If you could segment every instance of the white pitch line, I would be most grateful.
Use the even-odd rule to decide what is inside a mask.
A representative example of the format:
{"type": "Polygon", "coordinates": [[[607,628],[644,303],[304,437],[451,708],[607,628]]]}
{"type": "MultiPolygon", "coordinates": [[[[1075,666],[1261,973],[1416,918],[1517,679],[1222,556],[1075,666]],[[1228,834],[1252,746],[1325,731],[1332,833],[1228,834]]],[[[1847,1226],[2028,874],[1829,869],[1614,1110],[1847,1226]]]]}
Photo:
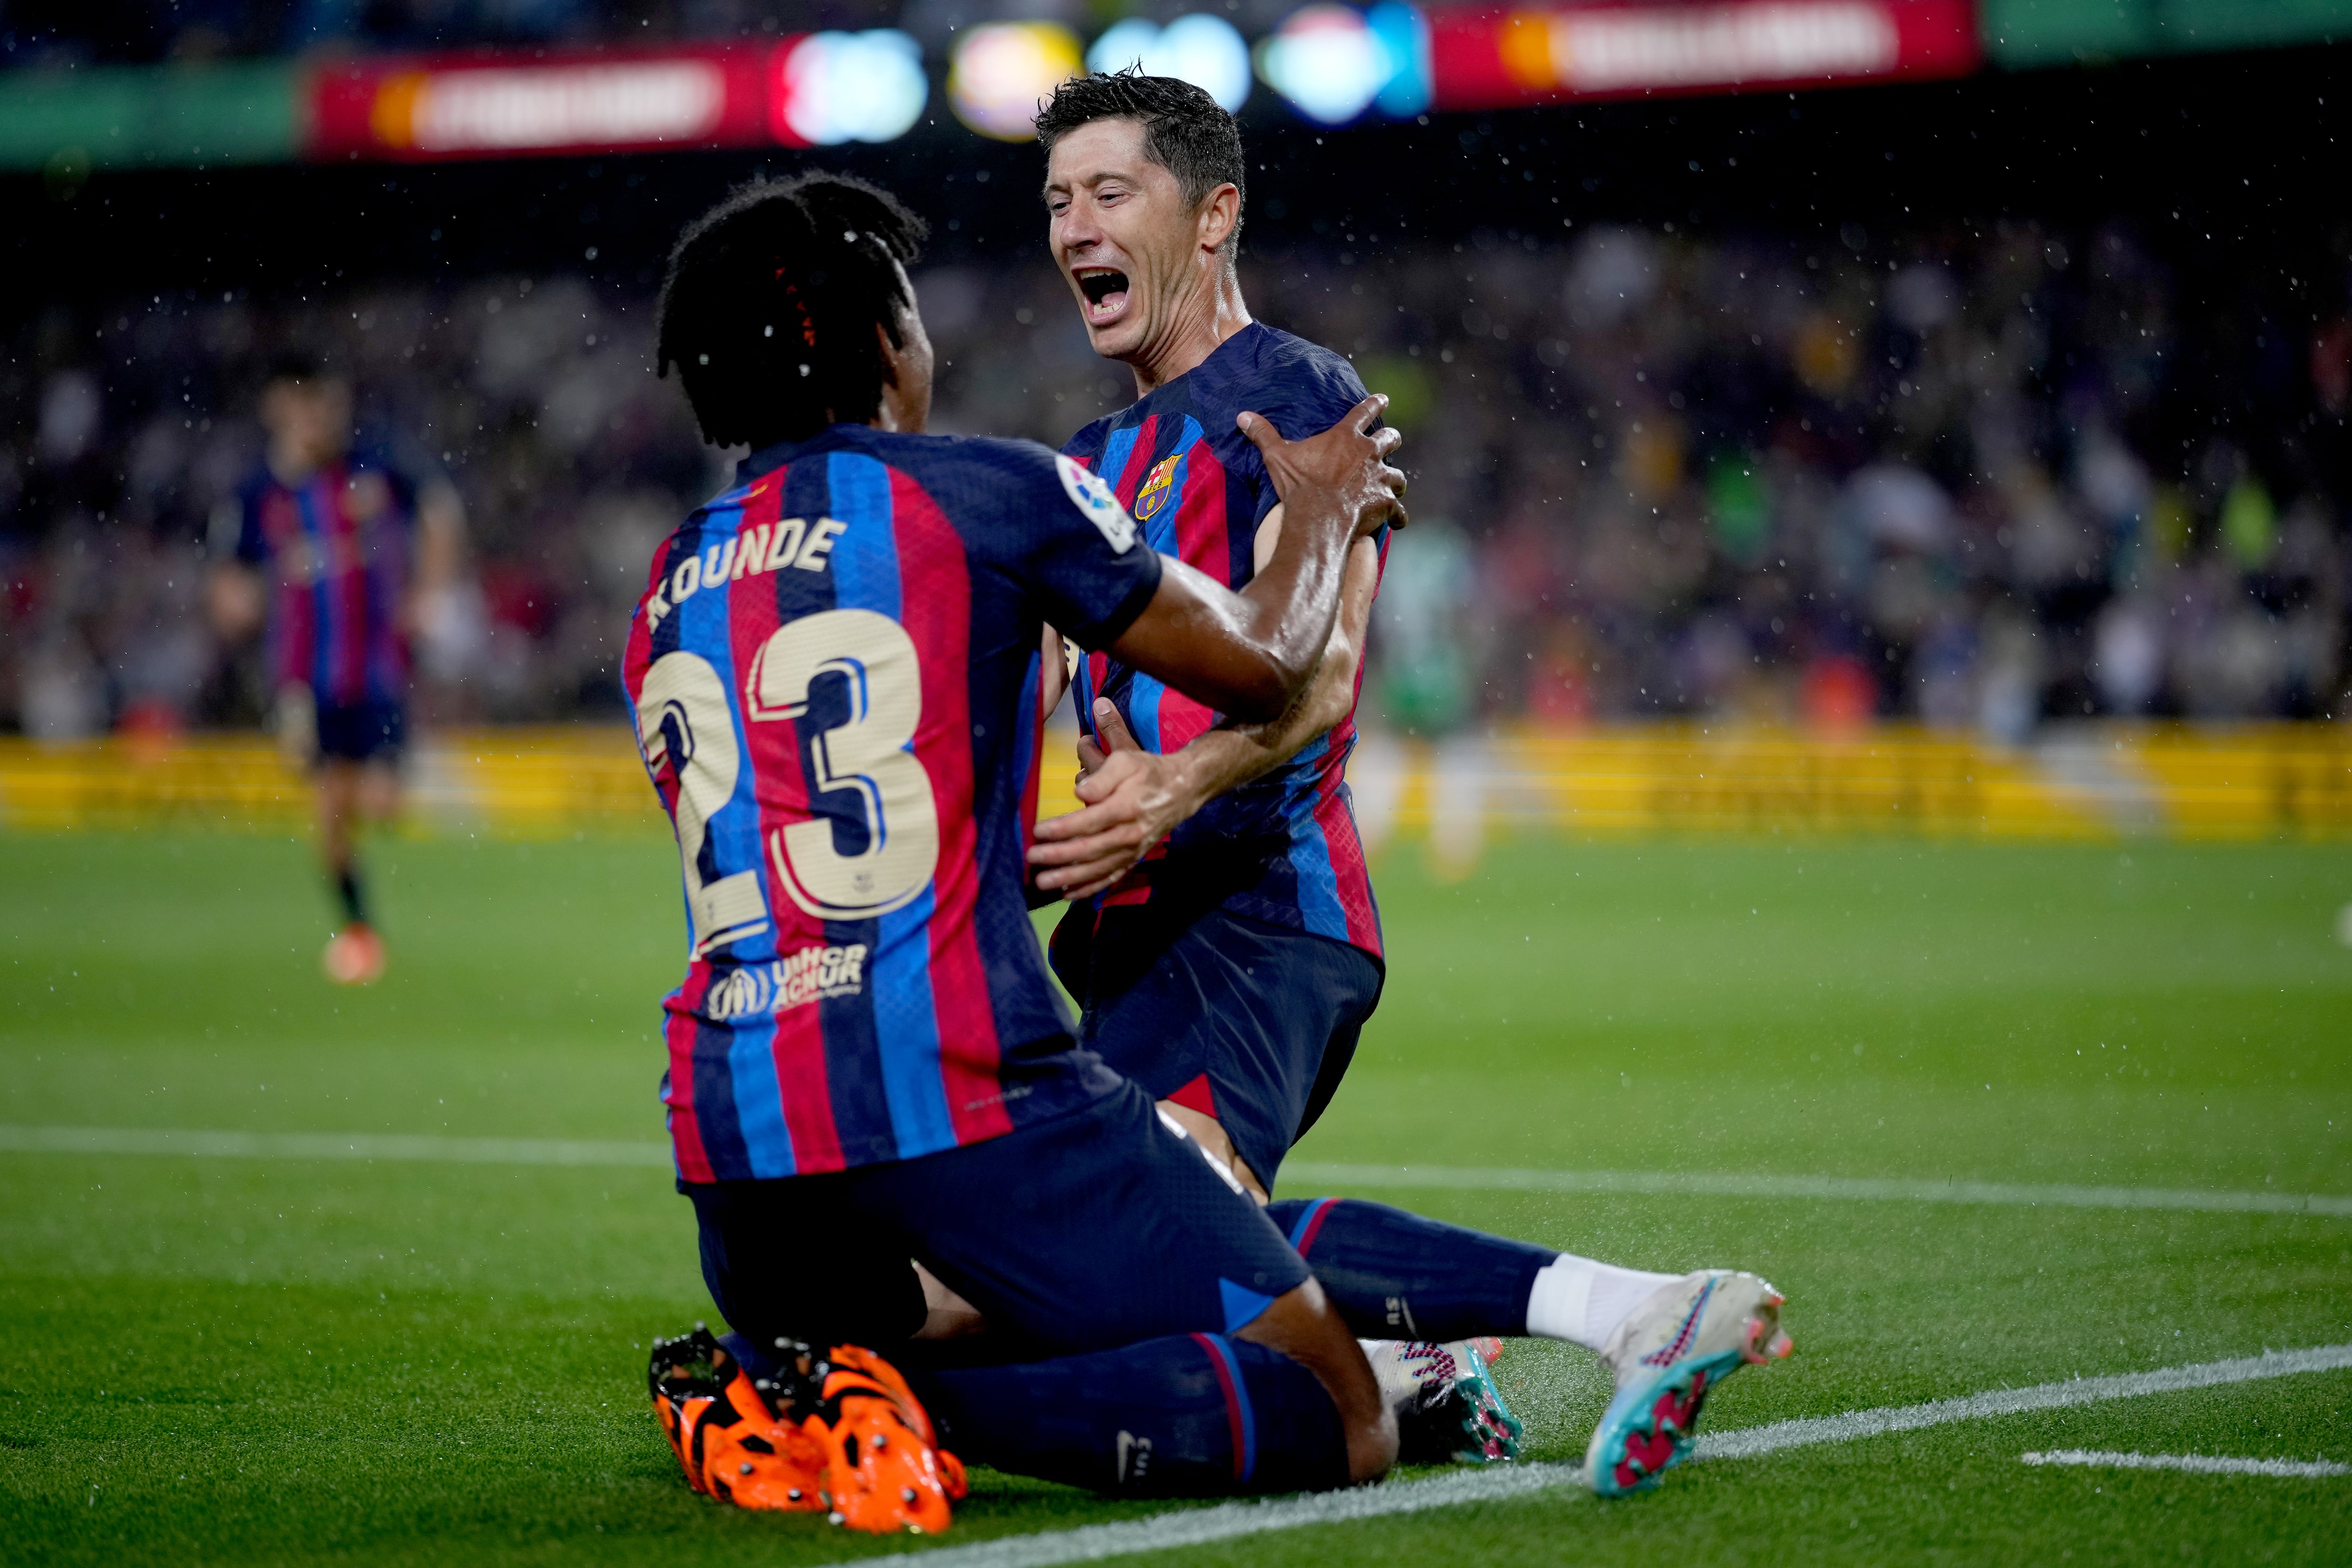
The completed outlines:
{"type": "Polygon", "coordinates": [[[2298,1214],[2352,1217],[2352,1196],[2286,1193],[1899,1179],[1355,1164],[1289,1161],[1280,1170],[1283,1184],[1328,1184],[1339,1186],[1572,1193],[1607,1194],[1902,1202],[2020,1206],[2298,1214]]]}
{"type": "Polygon", "coordinates": [[[1744,1458],[1796,1447],[1845,1441],[1946,1424],[2248,1382],[2287,1375],[2352,1368],[2352,1344],[2341,1344],[2137,1373],[2074,1379],[2011,1390],[2006,1389],[1912,1405],[1853,1412],[1833,1416],[1793,1420],[1700,1436],[1696,1458],[1710,1459],[1744,1458]]]}
{"type": "MultiPolygon", "coordinates": [[[[923,1552],[900,1552],[857,1561],[920,1563],[922,1568],[1045,1568],[1198,1545],[1269,1531],[1419,1512],[1444,1507],[1507,1500],[1580,1480],[1578,1467],[1556,1463],[1502,1467],[1349,1490],[1255,1502],[1234,1502],[1126,1521],[1005,1538],[923,1552]]],[[[1789,1421],[1701,1436],[1695,1458],[1702,1461],[1748,1458],[1778,1451],[1969,1420],[2352,1367],[2352,1342],[2134,1373],[2081,1379],[1815,1419],[1789,1421]]]]}
{"type": "Polygon", "coordinates": [[[2352,1465],[2332,1462],[2219,1457],[2197,1455],[2147,1455],[2136,1453],[2074,1449],[2023,1453],[2020,1459],[2028,1465],[2083,1467],[2177,1471],[2200,1474],[2246,1475],[2289,1479],[2326,1479],[2352,1475],[2352,1465]]]}
{"type": "Polygon", "coordinates": [[[924,1568],[1041,1568],[1201,1545],[1276,1531],[1371,1519],[1465,1503],[1486,1502],[1535,1493],[1574,1480],[1579,1473],[1572,1465],[1538,1464],[1455,1474],[1420,1481],[1257,1501],[1239,1501],[1119,1522],[1011,1537],[929,1552],[901,1552],[861,1561],[920,1563],[924,1568]]]}
{"type": "MultiPolygon", "coordinates": [[[[2234,1213],[2268,1213],[2352,1217],[2352,1197],[2284,1193],[1857,1178],[1427,1166],[1409,1167],[1293,1162],[1283,1167],[1287,1190],[1302,1182],[1351,1187],[1577,1193],[1610,1194],[1921,1203],[2234,1213]]],[[[0,1125],[0,1152],[673,1168],[668,1146],[653,1142],[452,1137],[439,1135],[301,1133],[0,1125]]]]}

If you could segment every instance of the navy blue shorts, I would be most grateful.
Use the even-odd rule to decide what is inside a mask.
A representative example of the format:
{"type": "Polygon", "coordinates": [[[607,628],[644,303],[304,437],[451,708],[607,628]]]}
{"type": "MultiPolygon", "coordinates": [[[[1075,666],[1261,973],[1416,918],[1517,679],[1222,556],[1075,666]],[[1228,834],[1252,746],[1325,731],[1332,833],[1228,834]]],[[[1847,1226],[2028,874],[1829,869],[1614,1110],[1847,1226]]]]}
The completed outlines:
{"type": "Polygon", "coordinates": [[[395,760],[405,743],[404,710],[399,703],[378,699],[364,699],[352,702],[320,701],[316,708],[317,752],[320,758],[359,763],[395,760]]]}
{"type": "Polygon", "coordinates": [[[1284,1156],[1326,1109],[1354,1054],[1362,1025],[1377,1005],[1385,974],[1380,962],[1350,944],[1213,908],[1202,912],[1157,911],[1149,904],[1110,910],[1097,928],[1088,909],[1074,908],[1055,931],[1051,953],[1057,974],[1083,1005],[1082,1043],[1154,1095],[1214,1113],[1241,1156],[1270,1192],[1284,1156]],[[1203,1077],[1210,1104],[1196,1100],[1203,1077]]]}
{"type": "Polygon", "coordinates": [[[922,1325],[926,1307],[909,1259],[918,1259],[983,1313],[991,1331],[963,1346],[968,1359],[1016,1361],[1106,1349],[1174,1333],[1234,1333],[1310,1276],[1307,1265],[1259,1207],[1216,1173],[1192,1141],[1170,1128],[1141,1088],[1129,1083],[1082,1110],[992,1139],[916,1159],[796,1178],[679,1184],[697,1206],[704,1278],[721,1315],[757,1346],[781,1337],[881,1348],[903,1342],[922,1325]]]}

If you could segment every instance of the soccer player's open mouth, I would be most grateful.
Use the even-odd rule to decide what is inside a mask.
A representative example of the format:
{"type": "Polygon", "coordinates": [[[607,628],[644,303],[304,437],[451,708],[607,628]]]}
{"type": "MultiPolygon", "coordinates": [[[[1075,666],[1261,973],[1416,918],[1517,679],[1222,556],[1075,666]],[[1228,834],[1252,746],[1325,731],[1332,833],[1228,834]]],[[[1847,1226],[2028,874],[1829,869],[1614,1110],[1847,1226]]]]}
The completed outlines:
{"type": "Polygon", "coordinates": [[[1087,300],[1087,318],[1091,322],[1105,321],[1118,315],[1127,301],[1129,287],[1128,276],[1120,271],[1106,269],[1077,274],[1077,282],[1087,300]]]}

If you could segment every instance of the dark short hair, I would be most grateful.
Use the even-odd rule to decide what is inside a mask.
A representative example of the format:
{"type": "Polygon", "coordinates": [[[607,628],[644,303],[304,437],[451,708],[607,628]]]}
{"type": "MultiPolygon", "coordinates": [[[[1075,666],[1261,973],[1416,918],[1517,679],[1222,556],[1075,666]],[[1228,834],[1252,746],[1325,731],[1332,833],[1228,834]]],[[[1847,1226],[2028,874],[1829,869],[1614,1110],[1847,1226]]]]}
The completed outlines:
{"type": "MultiPolygon", "coordinates": [[[[1230,183],[1246,198],[1245,159],[1235,120],[1202,88],[1179,79],[1144,75],[1139,67],[1117,72],[1094,74],[1064,81],[1042,105],[1034,123],[1048,155],[1060,138],[1087,123],[1112,118],[1136,119],[1144,128],[1144,154],[1175,176],[1186,203],[1196,205],[1221,184],[1230,183]]],[[[1225,247],[1229,257],[1238,245],[1239,217],[1225,247]]]]}
{"type": "Polygon", "coordinates": [[[888,193],[855,178],[822,173],[745,184],[687,227],[672,250],[658,305],[656,370],[666,377],[674,363],[705,439],[720,446],[804,438],[834,420],[856,423],[873,416],[890,374],[874,331],[877,325],[900,345],[900,315],[913,305],[900,268],[917,259],[929,226],[888,193]]]}

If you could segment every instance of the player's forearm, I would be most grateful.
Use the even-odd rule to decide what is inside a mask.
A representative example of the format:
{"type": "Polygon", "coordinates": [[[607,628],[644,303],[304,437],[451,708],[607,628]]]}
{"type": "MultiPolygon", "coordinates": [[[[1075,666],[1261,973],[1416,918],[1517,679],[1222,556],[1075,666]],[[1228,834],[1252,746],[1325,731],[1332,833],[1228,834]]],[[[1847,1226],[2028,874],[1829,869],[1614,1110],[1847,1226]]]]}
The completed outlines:
{"type": "Polygon", "coordinates": [[[1294,758],[1301,750],[1345,719],[1353,709],[1360,661],[1380,573],[1380,552],[1374,541],[1360,538],[1352,545],[1332,635],[1309,686],[1280,718],[1265,723],[1227,722],[1199,737],[1171,758],[1172,783],[1182,794],[1187,816],[1214,797],[1255,780],[1294,758]]]}
{"type": "Polygon", "coordinates": [[[1263,735],[1282,727],[1282,720],[1271,725],[1230,725],[1218,727],[1196,738],[1169,760],[1171,781],[1182,803],[1183,816],[1189,817],[1213,798],[1265,774],[1286,758],[1267,745],[1263,735]]]}
{"type": "Polygon", "coordinates": [[[1337,624],[1348,554],[1355,531],[1354,517],[1332,495],[1321,494],[1305,499],[1292,523],[1299,536],[1295,550],[1287,529],[1265,571],[1256,575],[1240,597],[1252,607],[1256,623],[1251,629],[1280,672],[1281,701],[1254,711],[1228,709],[1238,720],[1278,726],[1299,704],[1320,666],[1337,624]]]}
{"type": "Polygon", "coordinates": [[[1068,689],[1070,674],[1065,641],[1054,627],[1046,626],[1042,635],[1039,690],[1040,712],[1049,714],[1055,710],[1068,689]]]}
{"type": "Polygon", "coordinates": [[[1342,564],[1352,525],[1333,508],[1317,508],[1287,531],[1267,569],[1239,595],[1172,557],[1163,563],[1161,582],[1151,604],[1110,649],[1115,657],[1191,697],[1247,722],[1281,719],[1310,680],[1329,637],[1337,609],[1342,564]]]}
{"type": "Polygon", "coordinates": [[[1214,798],[1257,779],[1289,761],[1315,738],[1330,729],[1346,710],[1333,712],[1330,699],[1335,692],[1352,692],[1354,660],[1337,646],[1328,651],[1309,686],[1280,718],[1265,723],[1227,722],[1196,738],[1170,759],[1189,816],[1214,798]]]}
{"type": "Polygon", "coordinates": [[[1286,718],[1332,648],[1335,626],[1342,630],[1348,648],[1360,647],[1378,572],[1378,550],[1368,542],[1384,525],[1403,526],[1403,476],[1385,463],[1402,437],[1391,428],[1370,435],[1366,426],[1388,405],[1386,397],[1374,394],[1331,428],[1304,443],[1268,442],[1272,428],[1255,415],[1243,415],[1244,429],[1263,450],[1283,519],[1270,557],[1258,565],[1244,597],[1264,595],[1278,603],[1295,589],[1290,574],[1297,574],[1299,584],[1311,584],[1317,615],[1311,639],[1297,616],[1285,620],[1284,630],[1300,638],[1281,650],[1293,660],[1303,659],[1303,677],[1289,684],[1284,701],[1274,712],[1254,713],[1228,707],[1225,710],[1243,721],[1278,722],[1286,718]],[[1375,465],[1349,468],[1328,461],[1349,448],[1350,436],[1375,447],[1381,458],[1375,465]],[[1311,450],[1320,461],[1301,461],[1311,450]],[[1336,585],[1337,598],[1325,595],[1336,585]]]}
{"type": "Polygon", "coordinates": [[[1254,413],[1240,416],[1243,430],[1257,445],[1289,517],[1271,558],[1239,595],[1179,560],[1166,559],[1153,600],[1108,650],[1118,658],[1244,722],[1278,721],[1310,681],[1330,639],[1352,540],[1402,519],[1403,477],[1382,460],[1400,439],[1392,430],[1367,431],[1386,400],[1371,396],[1328,431],[1301,442],[1286,442],[1254,413]]]}

